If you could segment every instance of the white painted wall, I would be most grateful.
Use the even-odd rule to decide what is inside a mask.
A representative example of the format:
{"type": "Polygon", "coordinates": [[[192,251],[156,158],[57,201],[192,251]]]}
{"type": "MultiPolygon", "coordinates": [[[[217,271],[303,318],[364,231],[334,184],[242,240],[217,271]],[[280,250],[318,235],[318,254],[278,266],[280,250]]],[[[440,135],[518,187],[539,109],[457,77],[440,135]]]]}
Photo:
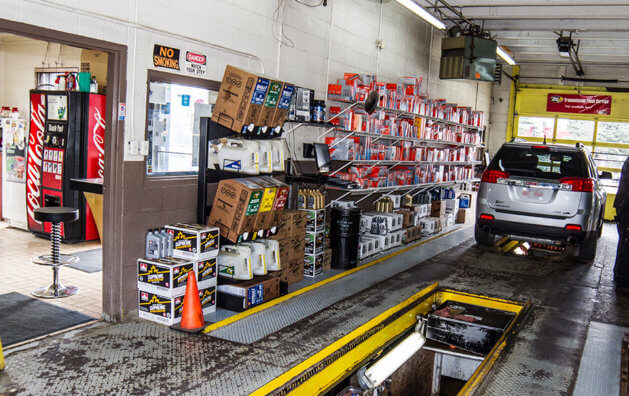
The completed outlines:
{"type": "Polygon", "coordinates": [[[29,90],[35,89],[35,68],[48,67],[79,67],[81,50],[74,48],[52,43],[48,49],[47,42],[14,36],[10,38],[4,38],[2,47],[0,47],[0,63],[1,67],[0,74],[0,106],[18,107],[21,118],[29,118],[29,90]]]}
{"type": "MultiPolygon", "coordinates": [[[[245,68],[318,90],[317,97],[322,97],[329,82],[333,82],[345,72],[377,73],[381,80],[392,80],[401,75],[419,75],[425,78],[424,90],[437,97],[490,112],[491,83],[438,81],[438,72],[441,32],[433,32],[430,26],[393,1],[363,0],[329,0],[327,7],[310,8],[289,0],[282,14],[284,34],[293,41],[294,46],[280,45],[273,35],[278,36],[280,24],[273,21],[277,0],[191,0],[175,2],[170,0],[116,0],[100,1],[78,0],[0,0],[4,18],[118,43],[128,45],[128,81],[126,140],[144,140],[147,69],[152,68],[153,45],[157,43],[181,49],[184,55],[187,49],[208,55],[208,78],[220,81],[226,63],[245,68]],[[377,37],[384,39],[385,49],[378,51],[375,45],[377,37]],[[216,47],[223,46],[252,55],[247,56],[216,47]]],[[[143,160],[140,156],[125,153],[125,160],[143,160]]]]}

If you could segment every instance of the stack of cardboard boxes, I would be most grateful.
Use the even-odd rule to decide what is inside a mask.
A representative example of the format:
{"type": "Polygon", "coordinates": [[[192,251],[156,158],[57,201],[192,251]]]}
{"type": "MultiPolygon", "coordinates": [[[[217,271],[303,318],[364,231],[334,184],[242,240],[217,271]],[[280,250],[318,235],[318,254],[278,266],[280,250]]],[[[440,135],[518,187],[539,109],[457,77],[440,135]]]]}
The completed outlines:
{"type": "Polygon", "coordinates": [[[280,133],[277,127],[281,127],[286,119],[293,94],[295,89],[294,85],[254,74],[228,65],[225,70],[212,116],[213,121],[239,133],[252,134],[267,134],[276,135],[280,133]]]}
{"type": "Polygon", "coordinates": [[[180,322],[188,276],[195,276],[197,282],[203,313],[208,314],[216,310],[216,295],[217,277],[216,258],[219,248],[219,229],[201,225],[178,223],[164,228],[173,236],[173,257],[151,258],[142,258],[137,260],[138,276],[137,280],[139,304],[138,308],[139,316],[143,318],[167,325],[172,325],[180,322]]]}
{"type": "Polygon", "coordinates": [[[297,282],[303,279],[304,275],[304,250],[306,231],[306,217],[304,212],[293,209],[283,211],[282,219],[279,225],[278,232],[274,237],[280,243],[280,259],[282,271],[280,275],[281,281],[289,285],[297,282]]]}
{"type": "Polygon", "coordinates": [[[232,242],[237,243],[272,236],[277,232],[277,226],[281,223],[282,213],[288,197],[289,187],[285,184],[269,176],[232,179],[223,179],[219,183],[207,224],[219,228],[223,237],[232,242]]]}
{"type": "Polygon", "coordinates": [[[324,250],[325,238],[325,209],[300,209],[299,211],[305,216],[304,263],[304,276],[309,277],[314,277],[322,274],[324,270],[325,254],[324,250]]]}

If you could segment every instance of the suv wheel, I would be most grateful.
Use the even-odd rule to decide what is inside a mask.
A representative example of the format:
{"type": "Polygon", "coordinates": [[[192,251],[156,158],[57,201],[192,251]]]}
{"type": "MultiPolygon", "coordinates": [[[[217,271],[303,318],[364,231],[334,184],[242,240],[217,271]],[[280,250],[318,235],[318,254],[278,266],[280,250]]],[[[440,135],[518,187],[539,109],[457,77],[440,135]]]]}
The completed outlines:
{"type": "Polygon", "coordinates": [[[579,246],[579,254],[578,259],[582,262],[589,262],[595,259],[598,239],[595,234],[593,237],[588,238],[581,242],[579,246]]]}
{"type": "Polygon", "coordinates": [[[496,234],[489,232],[484,232],[478,224],[476,224],[475,227],[475,231],[474,233],[475,239],[478,245],[482,246],[493,247],[495,239],[496,234]]]}

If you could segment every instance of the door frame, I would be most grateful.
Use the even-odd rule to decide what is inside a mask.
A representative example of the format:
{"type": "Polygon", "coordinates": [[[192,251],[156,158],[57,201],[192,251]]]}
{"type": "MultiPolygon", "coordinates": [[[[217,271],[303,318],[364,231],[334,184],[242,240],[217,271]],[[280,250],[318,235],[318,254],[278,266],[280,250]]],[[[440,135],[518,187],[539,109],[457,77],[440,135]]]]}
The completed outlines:
{"type": "Polygon", "coordinates": [[[114,322],[122,320],[123,315],[122,236],[117,234],[116,230],[123,230],[122,221],[123,208],[122,204],[124,147],[124,120],[118,119],[118,103],[126,103],[127,79],[127,46],[119,44],[0,18],[0,32],[8,33],[39,40],[67,45],[84,49],[96,50],[108,53],[107,77],[105,147],[105,163],[103,193],[103,212],[106,214],[103,219],[103,235],[101,235],[103,260],[102,284],[103,316],[105,320],[114,322]]]}

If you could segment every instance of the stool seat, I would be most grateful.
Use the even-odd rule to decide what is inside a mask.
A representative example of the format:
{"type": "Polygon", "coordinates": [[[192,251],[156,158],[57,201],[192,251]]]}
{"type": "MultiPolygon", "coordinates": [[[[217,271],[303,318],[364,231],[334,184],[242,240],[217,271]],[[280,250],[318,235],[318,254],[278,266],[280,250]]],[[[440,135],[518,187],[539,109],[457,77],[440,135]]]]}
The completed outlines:
{"type": "Polygon", "coordinates": [[[78,220],[79,216],[79,210],[75,208],[67,207],[41,207],[34,210],[34,218],[38,221],[58,223],[63,222],[70,222],[78,220]]]}

